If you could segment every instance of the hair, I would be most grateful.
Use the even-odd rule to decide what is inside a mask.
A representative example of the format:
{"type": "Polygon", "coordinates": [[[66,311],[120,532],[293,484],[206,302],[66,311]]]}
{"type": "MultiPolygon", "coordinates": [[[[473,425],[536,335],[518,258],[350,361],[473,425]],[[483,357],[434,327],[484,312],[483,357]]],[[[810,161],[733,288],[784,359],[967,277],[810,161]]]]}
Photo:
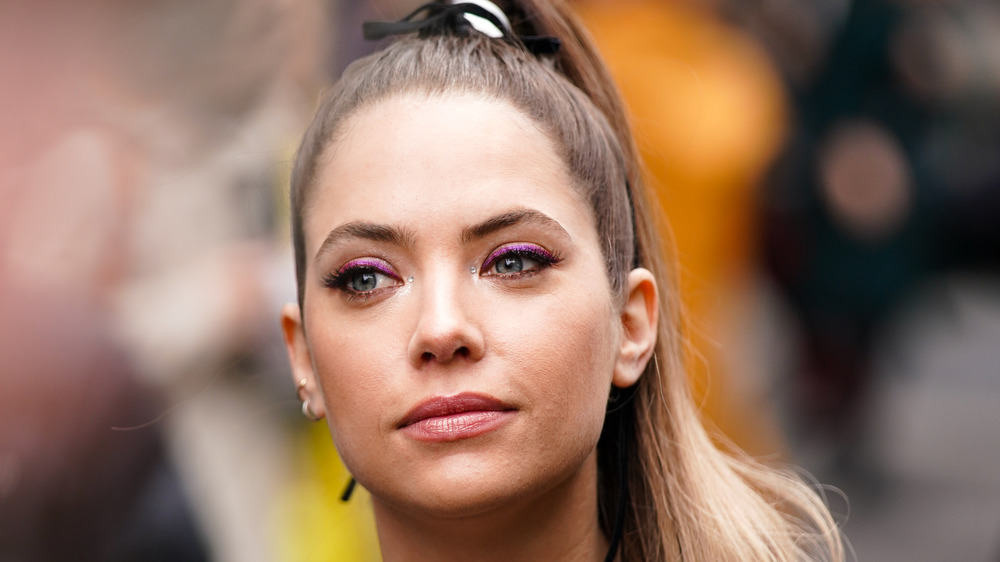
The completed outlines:
{"type": "Polygon", "coordinates": [[[662,249],[657,229],[659,208],[643,180],[639,158],[619,94],[584,28],[560,0],[520,0],[509,6],[499,1],[518,36],[556,36],[563,44],[553,58],[537,58],[515,41],[492,39],[478,33],[403,37],[376,53],[353,63],[323,101],[296,154],[291,183],[292,231],[300,305],[304,299],[305,261],[303,219],[324,152],[339,141],[343,122],[359,109],[402,94],[438,96],[467,94],[507,102],[532,118],[553,140],[594,216],[613,294],[623,303],[628,272],[637,266],[651,270],[660,287],[659,332],[653,356],[634,388],[612,392],[604,429],[598,444],[598,501],[601,526],[610,536],[623,481],[628,481],[620,549],[622,561],[711,560],[744,561],[843,560],[841,535],[820,497],[792,473],[763,466],[740,452],[719,450],[703,426],[689,389],[683,362],[680,308],[672,271],[662,249]],[[626,455],[628,469],[621,475],[620,453],[626,455]]]}

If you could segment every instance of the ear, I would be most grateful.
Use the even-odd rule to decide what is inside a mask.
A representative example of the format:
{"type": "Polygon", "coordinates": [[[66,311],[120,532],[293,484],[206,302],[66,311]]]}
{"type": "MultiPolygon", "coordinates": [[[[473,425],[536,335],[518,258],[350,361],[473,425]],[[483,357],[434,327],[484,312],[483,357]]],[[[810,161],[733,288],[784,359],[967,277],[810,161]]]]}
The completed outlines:
{"type": "Polygon", "coordinates": [[[638,381],[653,353],[657,340],[659,307],[657,285],[652,273],[646,269],[638,268],[630,272],[627,279],[627,296],[621,312],[622,333],[613,373],[612,384],[620,388],[630,387],[638,381]]]}
{"type": "Polygon", "coordinates": [[[299,306],[289,303],[282,308],[281,315],[281,325],[292,372],[293,382],[298,390],[300,382],[305,380],[305,386],[297,391],[301,400],[309,400],[309,408],[314,415],[321,418],[325,416],[325,406],[315,373],[309,348],[305,333],[299,306]]]}

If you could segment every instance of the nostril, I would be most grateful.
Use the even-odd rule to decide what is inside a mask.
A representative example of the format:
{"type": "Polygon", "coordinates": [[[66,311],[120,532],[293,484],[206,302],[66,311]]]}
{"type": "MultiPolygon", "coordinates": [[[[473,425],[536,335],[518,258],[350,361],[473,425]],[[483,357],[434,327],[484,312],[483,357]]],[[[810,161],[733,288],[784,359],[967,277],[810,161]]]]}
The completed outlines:
{"type": "Polygon", "coordinates": [[[431,351],[427,351],[421,354],[421,360],[425,363],[435,361],[444,362],[448,362],[457,358],[461,358],[468,359],[471,355],[471,350],[466,346],[462,346],[449,353],[443,353],[439,354],[431,351]]]}

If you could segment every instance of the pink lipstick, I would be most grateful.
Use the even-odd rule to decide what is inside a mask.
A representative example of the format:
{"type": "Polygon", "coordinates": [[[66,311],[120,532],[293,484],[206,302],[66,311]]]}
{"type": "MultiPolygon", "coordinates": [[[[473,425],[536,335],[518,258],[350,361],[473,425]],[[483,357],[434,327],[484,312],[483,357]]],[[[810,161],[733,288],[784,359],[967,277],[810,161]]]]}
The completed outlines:
{"type": "Polygon", "coordinates": [[[454,396],[446,397],[435,397],[420,403],[408,412],[399,423],[400,430],[416,440],[431,442],[445,442],[471,438],[497,429],[512,419],[515,413],[513,407],[491,396],[473,393],[463,393],[454,396]]]}

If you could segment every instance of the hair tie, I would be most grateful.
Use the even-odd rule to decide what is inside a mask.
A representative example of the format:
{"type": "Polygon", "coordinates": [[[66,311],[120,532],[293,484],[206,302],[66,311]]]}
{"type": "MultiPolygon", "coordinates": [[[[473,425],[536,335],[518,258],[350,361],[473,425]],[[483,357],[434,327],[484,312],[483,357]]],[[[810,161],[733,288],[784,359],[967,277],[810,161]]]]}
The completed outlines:
{"type": "Polygon", "coordinates": [[[399,35],[416,32],[422,37],[447,34],[467,34],[471,29],[493,38],[502,38],[521,43],[530,52],[536,55],[551,55],[557,53],[561,44],[557,37],[531,36],[514,36],[510,22],[501,9],[488,0],[468,0],[460,3],[431,2],[420,7],[399,21],[393,22],[364,22],[363,27],[364,38],[368,40],[378,40],[394,35],[399,35]],[[426,14],[422,19],[415,19],[422,14],[426,14]]]}
{"type": "MultiPolygon", "coordinates": [[[[472,13],[465,13],[464,17],[474,29],[492,38],[499,38],[513,34],[512,28],[508,18],[498,6],[489,0],[467,0],[463,3],[469,3],[477,5],[488,11],[495,16],[496,20],[487,19],[472,13]],[[500,21],[501,27],[496,26],[496,21],[500,21]]],[[[453,6],[459,2],[452,2],[453,6]]]]}

